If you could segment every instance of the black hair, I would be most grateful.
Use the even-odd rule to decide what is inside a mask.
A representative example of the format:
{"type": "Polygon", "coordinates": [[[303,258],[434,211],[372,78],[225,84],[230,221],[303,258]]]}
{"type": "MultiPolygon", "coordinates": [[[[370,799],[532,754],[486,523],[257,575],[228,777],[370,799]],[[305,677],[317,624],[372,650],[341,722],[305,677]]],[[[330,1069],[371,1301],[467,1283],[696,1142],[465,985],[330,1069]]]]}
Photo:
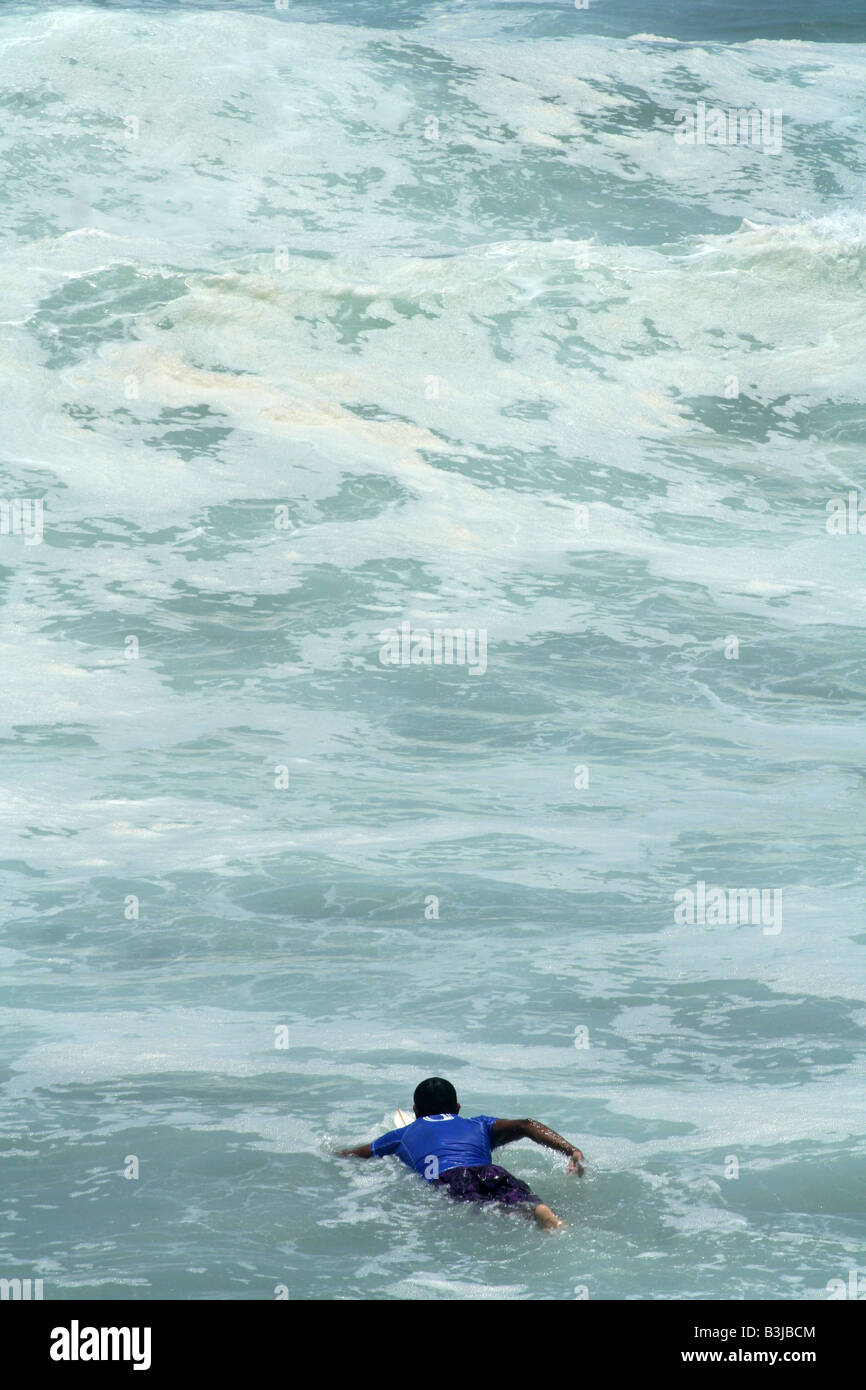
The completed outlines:
{"type": "Polygon", "coordinates": [[[456,1113],[458,1104],[455,1088],[450,1082],[438,1077],[432,1077],[421,1082],[415,1089],[413,1101],[419,1116],[456,1113]]]}

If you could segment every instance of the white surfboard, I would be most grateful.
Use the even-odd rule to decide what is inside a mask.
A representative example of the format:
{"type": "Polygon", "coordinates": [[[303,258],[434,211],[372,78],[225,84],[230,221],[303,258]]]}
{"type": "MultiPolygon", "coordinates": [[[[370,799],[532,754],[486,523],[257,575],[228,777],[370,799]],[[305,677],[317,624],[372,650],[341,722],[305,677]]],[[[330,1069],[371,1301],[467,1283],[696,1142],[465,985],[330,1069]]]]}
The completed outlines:
{"type": "Polygon", "coordinates": [[[402,1128],[414,1123],[414,1115],[401,1109],[397,1109],[394,1113],[393,1118],[393,1125],[395,1129],[402,1128]]]}

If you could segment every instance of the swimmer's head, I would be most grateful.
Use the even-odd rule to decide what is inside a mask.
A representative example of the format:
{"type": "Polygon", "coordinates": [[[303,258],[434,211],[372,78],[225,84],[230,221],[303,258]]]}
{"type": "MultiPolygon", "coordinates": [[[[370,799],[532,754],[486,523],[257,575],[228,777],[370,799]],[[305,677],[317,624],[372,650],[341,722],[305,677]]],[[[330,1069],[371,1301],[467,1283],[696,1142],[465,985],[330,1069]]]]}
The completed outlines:
{"type": "Polygon", "coordinates": [[[429,1115],[448,1114],[457,1114],[460,1108],[454,1086],[448,1081],[438,1077],[432,1077],[421,1082],[415,1089],[413,1099],[415,1117],[419,1119],[429,1115]]]}

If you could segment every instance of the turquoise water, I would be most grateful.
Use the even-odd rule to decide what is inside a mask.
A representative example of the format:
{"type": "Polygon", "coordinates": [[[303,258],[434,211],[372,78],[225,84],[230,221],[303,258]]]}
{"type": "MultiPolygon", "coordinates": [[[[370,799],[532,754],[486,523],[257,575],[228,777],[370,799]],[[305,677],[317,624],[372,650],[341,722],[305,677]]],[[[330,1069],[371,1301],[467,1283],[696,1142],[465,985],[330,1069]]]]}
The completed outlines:
{"type": "Polygon", "coordinates": [[[3,672],[2,1277],[43,1277],[45,1298],[324,1299],[827,1298],[827,1283],[866,1268],[864,1085],[864,536],[856,533],[864,455],[866,18],[848,5],[567,3],[140,3],[4,5],[0,17],[2,128],[3,672]],[[346,1164],[329,1151],[374,1137],[428,1074],[452,1078],[469,1113],[537,1116],[583,1147],[590,1170],[578,1183],[550,1153],[521,1144],[506,1158],[570,1223],[554,1240],[512,1217],[451,1207],[393,1163],[346,1164]],[[780,112],[781,146],[677,143],[675,114],[698,106],[780,112]],[[382,662],[383,631],[483,631],[486,666],[382,662]],[[781,918],[676,921],[674,904],[698,885],[781,894],[781,918]],[[843,505],[854,534],[827,530],[843,505]]]}

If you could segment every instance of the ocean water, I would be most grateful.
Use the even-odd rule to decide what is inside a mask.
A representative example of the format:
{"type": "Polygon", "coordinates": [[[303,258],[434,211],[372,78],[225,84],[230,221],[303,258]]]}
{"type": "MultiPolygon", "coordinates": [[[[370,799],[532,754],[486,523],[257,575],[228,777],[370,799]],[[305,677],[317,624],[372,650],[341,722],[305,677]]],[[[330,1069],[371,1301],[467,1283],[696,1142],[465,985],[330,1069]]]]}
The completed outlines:
{"type": "Polygon", "coordinates": [[[812,1299],[866,1266],[864,699],[866,351],[866,13],[846,0],[548,3],[368,0],[31,3],[0,9],[2,356],[2,976],[0,1276],[42,1278],[47,1299],[812,1299]],[[469,1114],[534,1115],[582,1146],[590,1168],[578,1182],[553,1154],[523,1143],[503,1155],[569,1222],[553,1240],[515,1217],[452,1207],[396,1164],[337,1161],[332,1148],[373,1138],[428,1074],[451,1077],[469,1114]],[[382,650],[405,622],[413,632],[472,632],[475,663],[389,663],[382,650]],[[760,142],[678,141],[697,105],[766,112],[760,142]],[[711,889],[754,891],[749,912],[685,910],[711,889]]]}

